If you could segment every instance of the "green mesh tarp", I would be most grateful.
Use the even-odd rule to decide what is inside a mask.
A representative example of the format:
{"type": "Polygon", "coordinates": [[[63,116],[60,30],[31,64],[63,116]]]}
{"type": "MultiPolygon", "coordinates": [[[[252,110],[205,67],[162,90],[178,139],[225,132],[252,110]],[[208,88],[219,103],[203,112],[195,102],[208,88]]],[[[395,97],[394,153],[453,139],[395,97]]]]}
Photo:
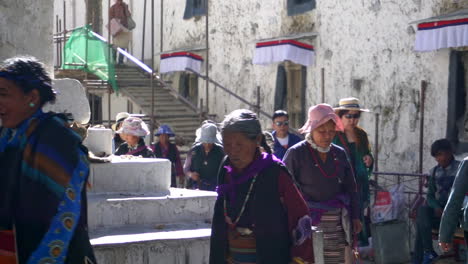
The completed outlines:
{"type": "Polygon", "coordinates": [[[68,69],[83,70],[93,74],[102,80],[107,81],[112,87],[115,92],[118,92],[118,88],[115,77],[114,59],[111,46],[106,42],[93,35],[89,26],[85,26],[74,30],[65,45],[64,50],[64,58],[62,66],[62,69],[68,69]]]}

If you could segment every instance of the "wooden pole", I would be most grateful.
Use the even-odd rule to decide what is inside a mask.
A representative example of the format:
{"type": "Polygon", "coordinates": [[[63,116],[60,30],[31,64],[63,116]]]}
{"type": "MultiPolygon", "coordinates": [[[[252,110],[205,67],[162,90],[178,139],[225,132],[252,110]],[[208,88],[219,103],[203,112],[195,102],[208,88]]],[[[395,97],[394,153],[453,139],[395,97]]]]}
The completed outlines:
{"type": "MultiPolygon", "coordinates": [[[[425,80],[421,81],[420,96],[420,126],[419,147],[419,173],[423,174],[422,173],[423,169],[423,156],[424,136],[424,126],[425,96],[426,91],[427,87],[427,83],[425,80]]],[[[422,194],[423,186],[423,179],[421,176],[419,188],[419,193],[422,194]]]]}
{"type": "Polygon", "coordinates": [[[164,14],[163,9],[164,11],[164,0],[161,0],[160,20],[160,53],[162,53],[164,51],[163,46],[163,40],[164,42],[163,33],[164,33],[163,30],[164,14]]]}
{"type": "Polygon", "coordinates": [[[257,118],[260,119],[260,86],[257,86],[256,93],[257,103],[256,101],[257,110],[256,108],[257,112],[257,118]]]}
{"type": "Polygon", "coordinates": [[[379,123],[380,115],[381,114],[377,113],[375,115],[375,136],[374,143],[375,141],[374,148],[374,171],[379,171],[379,149],[379,123]]]}
{"type": "Polygon", "coordinates": [[[63,2],[63,58],[61,59],[65,60],[66,56],[65,50],[66,38],[66,4],[65,0],[63,2]]]}
{"type": "Polygon", "coordinates": [[[321,68],[321,97],[322,95],[321,100],[322,101],[320,102],[325,103],[325,69],[323,68],[321,68]]]}
{"type": "MultiPolygon", "coordinates": [[[[110,44],[111,42],[110,23],[110,17],[108,14],[108,23],[109,27],[108,32],[108,46],[109,44],[108,53],[108,64],[112,63],[115,59],[116,61],[118,55],[116,51],[116,56],[113,61],[111,58],[112,55],[111,52],[112,45],[110,44]]],[[[111,88],[109,82],[108,85],[108,123],[109,129],[111,126],[111,88]]],[[[108,0],[108,11],[110,10],[111,4],[110,0],[108,0]]],[[[110,66],[109,64],[108,67],[110,66]]]]}
{"type": "Polygon", "coordinates": [[[147,0],[144,0],[143,14],[142,37],[142,50],[141,61],[144,63],[145,44],[145,40],[146,22],[146,14],[147,0]]]}
{"type": "MultiPolygon", "coordinates": [[[[61,41],[60,38],[57,38],[56,41],[56,62],[58,67],[56,68],[61,68],[61,62],[60,58],[61,54],[60,45],[59,45],[61,41]]],[[[56,33],[60,33],[59,28],[59,18],[57,14],[56,16],[56,33]]],[[[56,35],[59,36],[59,34],[56,35]]]]}
{"type": "Polygon", "coordinates": [[[206,21],[205,25],[206,43],[206,53],[205,68],[206,82],[205,80],[206,88],[205,86],[206,91],[205,95],[206,99],[206,113],[209,114],[209,80],[208,82],[209,76],[209,0],[206,0],[206,21]]]}
{"type": "Polygon", "coordinates": [[[151,91],[151,130],[150,141],[152,142],[154,141],[155,119],[154,115],[155,109],[155,100],[154,95],[155,97],[154,84],[154,1],[151,1],[151,69],[152,69],[150,81],[151,91]]]}

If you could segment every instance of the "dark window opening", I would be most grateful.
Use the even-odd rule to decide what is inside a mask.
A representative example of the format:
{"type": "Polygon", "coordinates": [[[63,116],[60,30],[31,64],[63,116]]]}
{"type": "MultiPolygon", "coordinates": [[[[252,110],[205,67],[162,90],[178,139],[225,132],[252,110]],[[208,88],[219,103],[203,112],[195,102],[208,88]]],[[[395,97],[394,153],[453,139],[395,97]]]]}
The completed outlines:
{"type": "Polygon", "coordinates": [[[90,123],[94,125],[95,124],[102,124],[102,97],[94,94],[89,94],[89,95],[88,99],[90,104],[91,118],[90,123]]]}
{"type": "Polygon", "coordinates": [[[133,103],[129,100],[127,100],[127,112],[129,113],[133,113],[134,109],[133,111],[133,103]]]}
{"type": "Polygon", "coordinates": [[[316,1],[314,0],[287,0],[287,10],[288,16],[292,16],[301,14],[309,11],[314,9],[316,6],[316,1]]]}
{"type": "Polygon", "coordinates": [[[465,80],[468,80],[468,52],[452,51],[450,55],[449,78],[447,124],[447,137],[452,143],[457,154],[463,153],[468,151],[468,123],[467,98],[467,88],[465,80]]]}
{"type": "Polygon", "coordinates": [[[183,19],[189,19],[193,17],[201,16],[206,15],[207,11],[207,0],[186,0],[186,5],[183,19]]]}
{"type": "Polygon", "coordinates": [[[179,85],[179,94],[190,101],[193,105],[197,106],[198,96],[198,78],[196,75],[184,72],[180,74],[179,85]]]}

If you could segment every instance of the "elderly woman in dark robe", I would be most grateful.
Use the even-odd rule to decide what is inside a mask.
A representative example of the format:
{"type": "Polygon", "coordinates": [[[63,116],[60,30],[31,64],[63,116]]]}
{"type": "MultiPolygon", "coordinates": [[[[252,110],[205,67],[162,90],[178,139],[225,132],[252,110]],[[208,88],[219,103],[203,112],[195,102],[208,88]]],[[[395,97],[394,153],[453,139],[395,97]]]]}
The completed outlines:
{"type": "Polygon", "coordinates": [[[314,263],[311,236],[311,222],[306,204],[288,172],[280,160],[276,159],[274,155],[265,152],[261,152],[259,147],[262,136],[262,130],[259,121],[254,113],[248,110],[240,109],[232,112],[223,120],[221,129],[225,152],[227,156],[220,169],[218,177],[218,196],[215,206],[212,227],[210,259],[210,263],[214,264],[229,263],[267,263],[271,264],[314,263]]]}
{"type": "Polygon", "coordinates": [[[87,149],[82,146],[80,136],[71,130],[65,116],[50,112],[45,113],[41,110],[44,104],[55,100],[55,94],[51,86],[51,79],[40,62],[31,57],[16,57],[6,60],[0,67],[0,117],[1,121],[0,140],[0,263],[95,263],[94,253],[88,237],[87,218],[86,183],[89,173],[89,165],[87,159],[87,149]]]}
{"type": "Polygon", "coordinates": [[[357,189],[352,169],[344,149],[331,143],[337,131],[343,131],[343,126],[341,121],[328,104],[320,104],[309,108],[309,118],[299,132],[307,134],[305,140],[295,145],[288,150],[283,161],[295,179],[309,208],[313,226],[317,226],[324,231],[324,263],[345,263],[345,247],[353,245],[352,232],[359,233],[361,229],[361,224],[359,218],[359,205],[357,189]]]}

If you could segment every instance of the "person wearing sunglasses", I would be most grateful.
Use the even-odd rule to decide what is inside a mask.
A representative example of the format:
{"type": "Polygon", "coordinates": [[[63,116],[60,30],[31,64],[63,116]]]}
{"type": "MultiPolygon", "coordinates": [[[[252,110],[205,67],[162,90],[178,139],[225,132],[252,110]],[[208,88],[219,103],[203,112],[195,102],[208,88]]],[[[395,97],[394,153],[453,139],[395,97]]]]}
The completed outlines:
{"type": "Polygon", "coordinates": [[[283,110],[278,110],[274,112],[272,119],[273,123],[272,126],[273,130],[274,130],[272,134],[274,139],[274,146],[273,153],[277,158],[282,159],[289,148],[302,140],[296,135],[289,132],[289,116],[287,112],[283,110]]]}
{"type": "MultiPolygon", "coordinates": [[[[360,108],[359,99],[352,97],[340,99],[338,107],[334,108],[335,112],[340,118],[344,128],[344,132],[338,132],[333,141],[333,143],[343,147],[346,151],[351,161],[358,188],[358,193],[360,193],[360,219],[363,224],[364,222],[364,211],[369,205],[370,198],[369,185],[369,178],[372,172],[373,166],[373,159],[367,133],[360,127],[358,125],[360,119],[361,113],[370,111],[368,109],[360,108]]],[[[366,229],[364,224],[359,236],[359,246],[367,246],[368,242],[369,230],[366,229]]]]}

